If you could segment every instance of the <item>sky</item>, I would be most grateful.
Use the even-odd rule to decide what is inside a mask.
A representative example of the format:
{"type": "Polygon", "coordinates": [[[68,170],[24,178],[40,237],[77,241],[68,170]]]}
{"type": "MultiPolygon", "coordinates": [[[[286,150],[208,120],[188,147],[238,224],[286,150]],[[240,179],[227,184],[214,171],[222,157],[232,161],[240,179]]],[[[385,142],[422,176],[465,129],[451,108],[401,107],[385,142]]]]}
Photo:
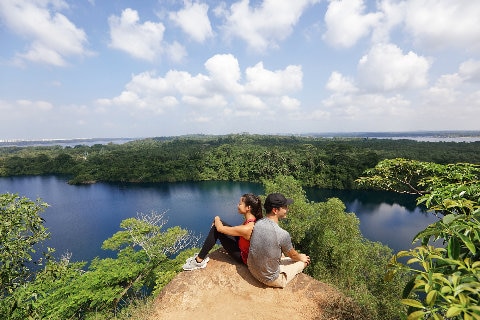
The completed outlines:
{"type": "Polygon", "coordinates": [[[160,0],[0,0],[0,140],[27,139],[120,138],[139,138],[196,134],[220,135],[235,133],[266,134],[294,134],[348,132],[399,132],[425,130],[480,130],[480,0],[269,0],[260,1],[160,0]]]}

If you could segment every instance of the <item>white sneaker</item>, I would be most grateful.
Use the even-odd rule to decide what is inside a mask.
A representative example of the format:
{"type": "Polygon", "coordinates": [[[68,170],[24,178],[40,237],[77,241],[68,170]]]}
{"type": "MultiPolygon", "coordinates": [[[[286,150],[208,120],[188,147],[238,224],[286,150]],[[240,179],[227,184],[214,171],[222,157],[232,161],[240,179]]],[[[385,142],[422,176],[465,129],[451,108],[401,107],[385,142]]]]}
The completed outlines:
{"type": "Polygon", "coordinates": [[[195,257],[187,259],[186,263],[182,266],[183,270],[188,271],[204,268],[206,267],[209,260],[209,258],[208,257],[203,260],[200,263],[195,260],[196,255],[195,257]]]}
{"type": "MultiPolygon", "coordinates": [[[[198,253],[195,253],[193,257],[188,258],[186,261],[187,263],[192,260],[196,258],[198,255],[198,253]]],[[[201,262],[205,261],[207,262],[209,261],[209,257],[208,256],[201,262]]]]}

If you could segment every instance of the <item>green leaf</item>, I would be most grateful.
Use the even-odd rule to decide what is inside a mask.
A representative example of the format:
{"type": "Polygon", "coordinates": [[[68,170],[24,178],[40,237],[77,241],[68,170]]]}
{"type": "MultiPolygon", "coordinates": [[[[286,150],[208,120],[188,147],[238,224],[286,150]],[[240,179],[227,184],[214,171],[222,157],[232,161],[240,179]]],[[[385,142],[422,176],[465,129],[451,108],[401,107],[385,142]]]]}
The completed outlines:
{"type": "Polygon", "coordinates": [[[438,293],[436,290],[431,290],[427,295],[426,299],[426,303],[430,306],[432,306],[436,301],[436,300],[438,293]]]}
{"type": "Polygon", "coordinates": [[[460,251],[460,245],[458,239],[455,237],[451,237],[449,240],[447,250],[448,248],[448,257],[452,259],[458,259],[460,251]]]}
{"type": "Polygon", "coordinates": [[[466,236],[460,233],[457,234],[468,249],[474,254],[476,253],[476,249],[474,244],[469,237],[466,236]]]}
{"type": "Polygon", "coordinates": [[[448,214],[444,216],[442,220],[444,224],[449,225],[454,219],[455,221],[456,216],[453,214],[448,214]]]}
{"type": "Polygon", "coordinates": [[[415,278],[411,278],[407,283],[404,288],[402,294],[402,298],[404,298],[406,299],[410,294],[415,284],[415,278]]]}
{"type": "Polygon", "coordinates": [[[419,308],[424,308],[424,306],[420,301],[412,299],[401,299],[402,304],[404,304],[412,307],[419,308]]]}
{"type": "Polygon", "coordinates": [[[434,319],[435,320],[443,320],[443,316],[438,315],[436,312],[433,312],[432,315],[434,319]]]}
{"type": "Polygon", "coordinates": [[[441,293],[444,295],[448,293],[451,293],[452,291],[452,289],[448,286],[443,286],[441,290],[441,293]]]}
{"type": "Polygon", "coordinates": [[[457,306],[453,305],[448,309],[446,313],[446,317],[449,318],[457,316],[462,312],[462,308],[461,308],[457,306]]]}
{"type": "Polygon", "coordinates": [[[416,311],[414,312],[409,314],[407,318],[407,320],[414,320],[423,319],[423,316],[427,313],[423,311],[416,311]]]}

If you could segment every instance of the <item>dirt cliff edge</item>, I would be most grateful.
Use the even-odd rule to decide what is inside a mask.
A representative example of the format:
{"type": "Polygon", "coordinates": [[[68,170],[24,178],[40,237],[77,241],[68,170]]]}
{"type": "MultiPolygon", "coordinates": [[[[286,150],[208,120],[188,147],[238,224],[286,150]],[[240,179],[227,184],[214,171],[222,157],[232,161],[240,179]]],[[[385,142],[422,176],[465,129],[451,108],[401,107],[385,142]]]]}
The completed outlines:
{"type": "Polygon", "coordinates": [[[284,289],[267,287],[252,277],[245,265],[236,263],[221,249],[209,254],[210,260],[206,268],[192,271],[185,271],[179,274],[164,288],[155,301],[155,311],[151,320],[164,319],[247,319],[264,320],[287,319],[291,320],[300,319],[308,320],[313,319],[324,320],[363,319],[359,308],[351,299],[345,296],[334,288],[318,281],[305,274],[299,274],[284,289]]]}

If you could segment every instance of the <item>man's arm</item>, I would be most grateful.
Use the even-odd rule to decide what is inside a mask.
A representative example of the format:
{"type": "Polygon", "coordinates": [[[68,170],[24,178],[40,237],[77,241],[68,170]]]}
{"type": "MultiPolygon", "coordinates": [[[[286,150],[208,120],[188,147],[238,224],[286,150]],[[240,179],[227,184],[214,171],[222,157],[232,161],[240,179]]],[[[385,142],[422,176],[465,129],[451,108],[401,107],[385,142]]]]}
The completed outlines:
{"type": "Polygon", "coordinates": [[[297,261],[301,261],[305,263],[307,266],[310,262],[310,257],[304,254],[299,253],[293,248],[287,252],[287,254],[292,260],[297,261]]]}

